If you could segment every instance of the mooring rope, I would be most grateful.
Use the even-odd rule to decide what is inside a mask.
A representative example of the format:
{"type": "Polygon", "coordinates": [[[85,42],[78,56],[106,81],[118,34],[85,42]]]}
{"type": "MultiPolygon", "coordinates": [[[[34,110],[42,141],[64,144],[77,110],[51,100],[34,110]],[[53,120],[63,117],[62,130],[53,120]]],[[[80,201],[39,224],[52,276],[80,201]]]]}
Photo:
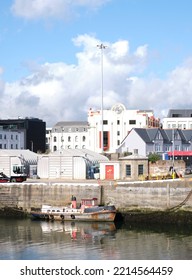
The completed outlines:
{"type": "Polygon", "coordinates": [[[192,194],[192,189],[188,194],[186,198],[180,203],[177,205],[167,209],[167,211],[171,211],[169,212],[174,211],[175,211],[182,207],[189,199],[192,194]]]}

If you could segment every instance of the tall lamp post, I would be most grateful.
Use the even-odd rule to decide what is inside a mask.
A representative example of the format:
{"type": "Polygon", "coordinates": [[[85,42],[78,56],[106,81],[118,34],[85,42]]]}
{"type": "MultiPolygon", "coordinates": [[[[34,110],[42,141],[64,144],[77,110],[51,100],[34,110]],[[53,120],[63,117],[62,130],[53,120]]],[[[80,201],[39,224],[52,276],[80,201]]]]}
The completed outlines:
{"type": "Polygon", "coordinates": [[[103,131],[103,50],[106,49],[107,45],[106,47],[105,45],[101,43],[102,44],[96,46],[101,50],[101,152],[102,154],[104,150],[103,131]]]}
{"type": "Polygon", "coordinates": [[[175,138],[174,127],[172,130],[172,166],[173,164],[172,169],[172,174],[173,180],[175,175],[174,170],[174,157],[175,143],[175,138]]]}

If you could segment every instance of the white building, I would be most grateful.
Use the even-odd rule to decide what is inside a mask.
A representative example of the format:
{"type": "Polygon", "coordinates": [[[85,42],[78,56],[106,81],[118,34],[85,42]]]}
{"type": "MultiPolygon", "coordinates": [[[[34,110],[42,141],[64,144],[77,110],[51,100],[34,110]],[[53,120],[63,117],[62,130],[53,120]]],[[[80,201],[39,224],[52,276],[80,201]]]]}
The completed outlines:
{"type": "Polygon", "coordinates": [[[49,147],[51,152],[64,149],[83,149],[88,148],[88,123],[85,121],[71,121],[67,122],[58,122],[52,129],[50,134],[50,130],[49,129],[49,134],[47,134],[47,143],[49,143],[49,147]]]}
{"type": "Polygon", "coordinates": [[[24,149],[24,131],[20,130],[7,130],[0,127],[0,149],[24,149]]]}
{"type": "Polygon", "coordinates": [[[162,124],[164,129],[176,128],[181,129],[192,129],[192,109],[170,109],[167,117],[163,119],[162,124]]]}
{"type": "Polygon", "coordinates": [[[46,129],[46,150],[49,151],[50,151],[51,140],[51,136],[52,128],[48,127],[46,129]]]}
{"type": "Polygon", "coordinates": [[[94,151],[100,153],[102,152],[101,141],[101,135],[103,131],[103,151],[107,153],[115,153],[117,149],[132,128],[140,128],[159,127],[160,120],[155,118],[153,111],[149,110],[127,110],[123,104],[115,104],[112,108],[108,110],[104,110],[101,113],[101,110],[95,111],[91,109],[89,110],[88,115],[89,130],[88,131],[89,145],[89,149],[94,151]],[[103,118],[103,128],[102,125],[102,116],[103,118]]]}

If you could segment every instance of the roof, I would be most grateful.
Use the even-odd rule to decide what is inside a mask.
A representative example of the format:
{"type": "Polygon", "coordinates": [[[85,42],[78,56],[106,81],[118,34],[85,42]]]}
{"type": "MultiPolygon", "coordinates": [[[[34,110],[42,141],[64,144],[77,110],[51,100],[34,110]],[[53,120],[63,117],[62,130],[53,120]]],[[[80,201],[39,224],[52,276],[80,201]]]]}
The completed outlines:
{"type": "Polygon", "coordinates": [[[142,159],[147,160],[148,160],[148,157],[141,155],[137,155],[133,154],[125,157],[120,157],[119,160],[144,160],[142,159]]]}
{"type": "Polygon", "coordinates": [[[29,163],[37,164],[37,160],[38,156],[37,154],[29,150],[19,149],[1,149],[0,152],[0,157],[2,156],[6,156],[10,157],[13,156],[21,158],[25,161],[27,161],[29,163]]]}
{"type": "Polygon", "coordinates": [[[146,128],[148,129],[142,128],[135,128],[131,129],[134,130],[142,139],[145,143],[151,143],[155,140],[157,140],[157,138],[156,137],[158,132],[160,132],[162,136],[164,143],[171,143],[173,139],[173,132],[174,134],[178,133],[182,141],[187,143],[190,141],[192,141],[192,129],[185,130],[177,129],[169,129],[151,128],[146,128]]]}
{"type": "Polygon", "coordinates": [[[143,128],[134,128],[133,131],[134,129],[136,133],[142,138],[144,142],[148,143],[152,142],[155,138],[156,135],[158,131],[158,128],[151,128],[147,129],[143,128]]]}
{"type": "Polygon", "coordinates": [[[136,148],[133,152],[133,154],[123,157],[119,158],[119,160],[135,160],[148,159],[148,157],[141,155],[138,154],[138,150],[136,148]]]}
{"type": "Polygon", "coordinates": [[[88,122],[86,121],[61,121],[57,123],[53,126],[56,127],[69,127],[76,126],[74,127],[84,126],[88,126],[88,122]]]}
{"type": "Polygon", "coordinates": [[[72,157],[81,157],[89,161],[94,162],[105,162],[110,160],[105,156],[87,149],[61,149],[63,150],[58,150],[47,155],[50,156],[55,156],[59,155],[65,157],[65,156],[67,157],[71,156],[72,157]]]}

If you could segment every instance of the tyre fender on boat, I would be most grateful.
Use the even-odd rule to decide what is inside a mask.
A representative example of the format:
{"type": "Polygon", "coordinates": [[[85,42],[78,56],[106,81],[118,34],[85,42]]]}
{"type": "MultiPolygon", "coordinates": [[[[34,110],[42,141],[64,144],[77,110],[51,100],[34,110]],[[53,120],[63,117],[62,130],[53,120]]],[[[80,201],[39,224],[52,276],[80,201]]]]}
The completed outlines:
{"type": "Polygon", "coordinates": [[[54,220],[54,216],[52,214],[49,216],[51,218],[49,219],[53,221],[54,220]]]}
{"type": "Polygon", "coordinates": [[[60,215],[60,217],[62,220],[63,222],[64,218],[64,215],[60,215]]]}

